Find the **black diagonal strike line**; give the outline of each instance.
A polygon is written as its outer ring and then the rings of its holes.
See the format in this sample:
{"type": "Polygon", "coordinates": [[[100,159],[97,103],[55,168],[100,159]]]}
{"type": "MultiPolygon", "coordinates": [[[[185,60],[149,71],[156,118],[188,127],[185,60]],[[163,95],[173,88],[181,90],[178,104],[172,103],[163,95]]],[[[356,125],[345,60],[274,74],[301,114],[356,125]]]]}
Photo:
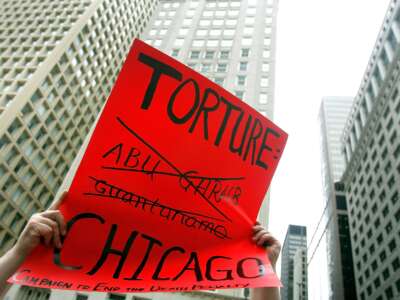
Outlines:
{"type": "MultiPolygon", "coordinates": [[[[127,168],[108,166],[102,166],[103,169],[122,171],[142,173],[152,175],[152,174],[176,177],[180,177],[180,175],[175,173],[169,172],[160,171],[144,170],[135,169],[131,168],[127,168]]],[[[187,175],[187,178],[194,179],[200,179],[216,181],[237,181],[245,179],[245,177],[213,177],[197,175],[187,175]]]]}
{"type": "Polygon", "coordinates": [[[149,148],[161,158],[182,177],[187,180],[188,183],[193,187],[196,192],[200,194],[200,196],[220,214],[226,219],[232,222],[232,220],[227,216],[210,201],[205,197],[201,191],[197,188],[196,187],[190,179],[176,167],[159,152],[153,147],[149,144],[141,137],[127,125],[118,117],[116,117],[117,121],[126,129],[133,135],[149,148]]]}

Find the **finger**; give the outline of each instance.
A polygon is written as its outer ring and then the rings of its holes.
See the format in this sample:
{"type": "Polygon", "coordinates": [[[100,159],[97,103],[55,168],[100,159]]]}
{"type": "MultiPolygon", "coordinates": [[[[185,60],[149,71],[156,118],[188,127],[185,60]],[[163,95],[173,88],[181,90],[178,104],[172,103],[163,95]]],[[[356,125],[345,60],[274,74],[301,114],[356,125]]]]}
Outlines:
{"type": "Polygon", "coordinates": [[[36,231],[37,236],[43,238],[46,246],[50,246],[50,242],[53,235],[52,229],[49,225],[42,223],[36,223],[34,227],[35,233],[36,231]]]}
{"type": "Polygon", "coordinates": [[[253,225],[253,232],[256,233],[262,230],[266,230],[265,229],[263,226],[259,225],[255,225],[254,227],[253,225]]]}
{"type": "Polygon", "coordinates": [[[254,241],[258,241],[260,238],[262,236],[268,233],[267,232],[265,229],[259,231],[253,235],[253,239],[254,241]]]}
{"type": "Polygon", "coordinates": [[[47,225],[51,227],[52,229],[52,234],[53,246],[57,248],[61,248],[62,246],[60,235],[60,233],[59,226],[57,222],[49,218],[44,218],[46,217],[39,216],[37,219],[39,222],[47,225]]]}
{"type": "Polygon", "coordinates": [[[273,236],[269,234],[264,234],[266,235],[262,235],[257,241],[257,245],[267,247],[273,247],[277,241],[276,240],[273,236]]]}
{"type": "Polygon", "coordinates": [[[57,210],[48,210],[42,213],[41,212],[41,216],[51,219],[54,221],[56,221],[59,227],[61,234],[64,235],[66,234],[66,225],[65,220],[62,214],[57,210]]]}
{"type": "Polygon", "coordinates": [[[65,198],[68,193],[67,189],[66,191],[65,189],[58,198],[54,201],[53,202],[49,207],[48,209],[50,210],[54,210],[58,209],[58,208],[65,198]]]}

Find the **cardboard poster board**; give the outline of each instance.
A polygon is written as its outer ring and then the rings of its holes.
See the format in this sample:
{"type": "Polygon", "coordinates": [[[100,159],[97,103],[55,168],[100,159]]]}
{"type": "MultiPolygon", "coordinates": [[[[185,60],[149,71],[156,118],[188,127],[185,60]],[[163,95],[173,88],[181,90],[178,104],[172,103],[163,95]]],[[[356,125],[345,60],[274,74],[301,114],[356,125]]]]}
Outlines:
{"type": "Polygon", "coordinates": [[[62,249],[56,250],[39,246],[11,279],[15,283],[40,287],[107,292],[189,291],[206,289],[275,286],[280,284],[267,259],[265,252],[251,241],[253,224],[288,137],[283,131],[246,104],[203,76],[139,40],[135,41],[99,120],[73,181],[67,197],[60,208],[68,223],[68,233],[64,239],[62,249]]]}

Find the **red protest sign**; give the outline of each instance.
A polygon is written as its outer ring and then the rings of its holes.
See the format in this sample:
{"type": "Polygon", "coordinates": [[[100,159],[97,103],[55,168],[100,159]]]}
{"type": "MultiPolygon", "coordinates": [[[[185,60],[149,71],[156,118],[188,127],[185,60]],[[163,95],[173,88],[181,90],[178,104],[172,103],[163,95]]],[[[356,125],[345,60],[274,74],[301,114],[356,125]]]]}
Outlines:
{"type": "Polygon", "coordinates": [[[268,261],[265,252],[251,241],[251,229],[284,147],[287,135],[275,125],[244,103],[214,83],[166,55],[136,39],[93,134],[61,209],[68,223],[68,231],[60,251],[39,246],[10,280],[15,283],[42,287],[109,292],[185,291],[205,289],[269,286],[278,286],[279,282],[268,261]]]}

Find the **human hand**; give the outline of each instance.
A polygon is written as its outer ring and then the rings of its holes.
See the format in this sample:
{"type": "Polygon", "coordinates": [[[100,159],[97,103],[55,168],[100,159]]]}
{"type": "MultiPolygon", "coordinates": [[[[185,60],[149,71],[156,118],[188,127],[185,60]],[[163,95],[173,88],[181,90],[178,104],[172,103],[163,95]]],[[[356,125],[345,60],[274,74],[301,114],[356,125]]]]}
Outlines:
{"type": "Polygon", "coordinates": [[[278,259],[281,249],[281,245],[279,241],[274,237],[257,221],[255,225],[253,227],[253,240],[258,246],[263,247],[266,249],[268,257],[270,261],[273,268],[275,269],[276,263],[278,259]]]}
{"type": "Polygon", "coordinates": [[[42,240],[46,246],[51,246],[61,248],[61,235],[66,235],[66,226],[64,218],[57,208],[66,196],[67,192],[63,192],[59,199],[54,202],[46,211],[32,215],[18,239],[18,240],[13,249],[16,254],[23,258],[29,255],[35,247],[37,247],[42,240]]]}

